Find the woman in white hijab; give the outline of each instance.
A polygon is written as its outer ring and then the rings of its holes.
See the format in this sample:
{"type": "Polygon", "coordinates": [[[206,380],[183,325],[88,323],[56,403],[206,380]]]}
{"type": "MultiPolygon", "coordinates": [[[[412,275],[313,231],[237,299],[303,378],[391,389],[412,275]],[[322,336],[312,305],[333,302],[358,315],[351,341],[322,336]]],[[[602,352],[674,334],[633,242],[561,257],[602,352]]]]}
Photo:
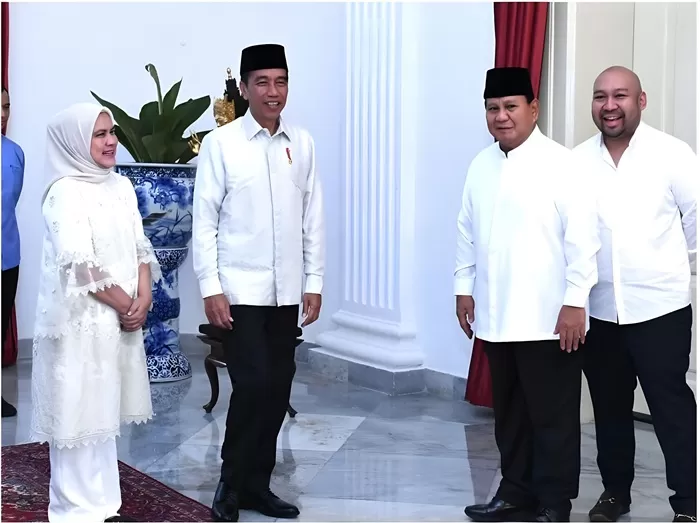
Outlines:
{"type": "Polygon", "coordinates": [[[47,148],[49,181],[42,197],[42,210],[45,222],[39,296],[33,348],[31,438],[50,445],[51,474],[48,515],[50,522],[132,521],[119,513],[121,502],[116,443],[121,423],[143,423],[152,417],[152,404],[141,329],[151,304],[151,283],[160,270],[151,245],[144,234],[135,193],[130,181],[113,171],[117,145],[112,115],[108,109],[94,104],[77,104],[57,114],[48,125],[47,148]]]}

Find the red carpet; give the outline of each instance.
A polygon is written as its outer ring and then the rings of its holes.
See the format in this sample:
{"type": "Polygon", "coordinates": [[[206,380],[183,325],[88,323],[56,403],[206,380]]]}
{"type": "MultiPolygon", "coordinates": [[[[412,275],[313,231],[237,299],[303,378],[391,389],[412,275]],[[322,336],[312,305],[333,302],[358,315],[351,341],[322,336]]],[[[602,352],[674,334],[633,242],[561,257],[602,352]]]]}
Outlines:
{"type": "MultiPolygon", "coordinates": [[[[48,445],[28,444],[2,447],[2,522],[24,522],[47,521],[48,493],[50,471],[48,445]]],[[[123,463],[119,462],[123,506],[121,513],[142,522],[200,522],[211,521],[210,509],[123,463]]]]}

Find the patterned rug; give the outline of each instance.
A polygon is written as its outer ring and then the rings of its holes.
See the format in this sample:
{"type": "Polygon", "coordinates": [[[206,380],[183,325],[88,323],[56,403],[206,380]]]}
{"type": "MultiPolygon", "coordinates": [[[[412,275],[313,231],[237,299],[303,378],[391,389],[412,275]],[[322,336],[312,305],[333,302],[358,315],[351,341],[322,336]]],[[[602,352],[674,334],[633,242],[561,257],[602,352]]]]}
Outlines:
{"type": "MultiPolygon", "coordinates": [[[[28,444],[2,447],[1,475],[2,479],[2,522],[24,522],[47,521],[48,493],[50,470],[48,445],[28,444]]],[[[123,505],[121,513],[142,522],[200,522],[211,521],[210,509],[123,463],[119,462],[123,505]]]]}

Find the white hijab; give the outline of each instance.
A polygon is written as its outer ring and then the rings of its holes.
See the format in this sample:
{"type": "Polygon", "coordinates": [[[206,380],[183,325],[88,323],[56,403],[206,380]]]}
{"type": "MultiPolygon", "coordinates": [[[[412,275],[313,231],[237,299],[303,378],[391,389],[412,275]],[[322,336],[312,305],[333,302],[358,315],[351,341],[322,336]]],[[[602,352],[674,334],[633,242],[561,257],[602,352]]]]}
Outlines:
{"type": "Polygon", "coordinates": [[[42,197],[42,205],[50,188],[59,180],[63,178],[72,178],[94,183],[101,183],[107,180],[112,170],[99,166],[92,157],[90,152],[92,137],[97,119],[101,113],[107,113],[114,122],[113,115],[109,109],[93,103],[77,103],[55,115],[48,124],[47,141],[47,159],[48,181],[42,197]]]}

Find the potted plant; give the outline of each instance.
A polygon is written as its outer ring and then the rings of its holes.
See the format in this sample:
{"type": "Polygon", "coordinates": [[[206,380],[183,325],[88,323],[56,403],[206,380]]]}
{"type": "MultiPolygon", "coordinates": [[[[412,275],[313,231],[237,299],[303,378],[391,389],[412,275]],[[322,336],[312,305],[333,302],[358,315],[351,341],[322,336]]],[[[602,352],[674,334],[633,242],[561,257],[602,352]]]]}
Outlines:
{"type": "Polygon", "coordinates": [[[163,97],[157,70],[151,63],[146,68],[156,85],[157,100],[146,103],[141,109],[138,118],[134,118],[118,107],[91,92],[98,102],[112,111],[115,121],[117,138],[133,158],[134,163],[117,164],[116,171],[129,179],[134,186],[146,236],[150,239],[162,270],[162,277],[153,284],[153,307],[144,326],[144,341],[150,382],[175,381],[188,378],[192,375],[190,362],[180,350],[179,335],[180,304],[178,282],[178,270],[187,256],[192,233],[192,208],[196,165],[188,163],[197,155],[199,143],[209,131],[190,133],[189,139],[183,136],[210,106],[211,100],[208,95],[176,105],[182,80],[177,81],[163,97]]]}

